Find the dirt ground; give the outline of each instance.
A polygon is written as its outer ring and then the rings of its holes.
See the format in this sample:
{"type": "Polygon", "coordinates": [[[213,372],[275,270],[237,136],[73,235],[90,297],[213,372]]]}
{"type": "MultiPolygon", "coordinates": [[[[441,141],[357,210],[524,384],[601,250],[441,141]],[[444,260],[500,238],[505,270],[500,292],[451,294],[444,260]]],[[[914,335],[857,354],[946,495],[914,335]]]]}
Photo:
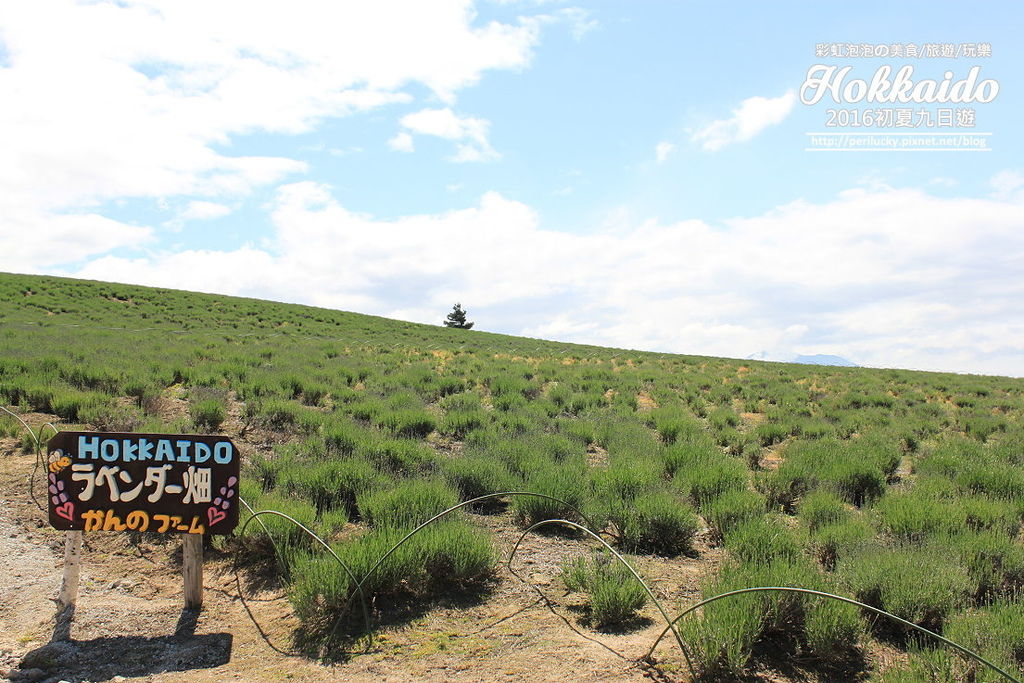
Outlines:
{"type": "MultiPolygon", "coordinates": [[[[271,681],[689,681],[686,665],[671,636],[661,641],[654,666],[637,663],[665,625],[655,607],[648,605],[635,629],[620,633],[601,633],[586,626],[577,596],[567,595],[558,577],[560,562],[594,544],[561,536],[528,536],[517,554],[512,572],[504,564],[484,597],[452,595],[407,610],[401,619],[385,617],[372,646],[364,653],[338,657],[330,664],[296,654],[292,640],[298,625],[284,591],[260,572],[234,570],[230,554],[210,547],[206,552],[204,606],[198,614],[184,611],[178,537],[100,532],[86,534],[78,604],[72,619],[58,618],[56,601],[63,565],[63,534],[47,526],[46,515],[31,500],[28,484],[35,456],[20,454],[13,438],[0,441],[0,675],[15,681],[108,681],[139,680],[167,682],[271,681]]],[[[722,551],[708,546],[701,535],[694,558],[631,558],[673,615],[697,597],[702,579],[721,565],[722,551]]],[[[471,517],[490,532],[505,557],[520,533],[507,514],[471,517]]],[[[750,681],[819,680],[815,675],[783,668],[755,671],[750,681]]],[[[257,435],[231,435],[245,455],[267,447],[257,435]]],[[[32,424],[42,424],[47,416],[33,415],[32,424]]],[[[43,479],[40,471],[35,478],[38,496],[43,479]]]]}

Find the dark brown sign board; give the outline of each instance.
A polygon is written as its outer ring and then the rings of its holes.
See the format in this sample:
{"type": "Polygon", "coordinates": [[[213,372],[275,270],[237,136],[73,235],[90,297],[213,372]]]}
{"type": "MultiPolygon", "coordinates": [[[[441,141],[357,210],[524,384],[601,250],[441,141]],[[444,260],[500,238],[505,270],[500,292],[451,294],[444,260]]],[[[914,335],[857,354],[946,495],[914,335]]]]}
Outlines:
{"type": "Polygon", "coordinates": [[[55,529],[69,531],[126,531],[204,534],[228,534],[238,524],[239,451],[230,440],[221,436],[83,432],[60,432],[49,441],[47,482],[49,503],[49,522],[55,529]]]}

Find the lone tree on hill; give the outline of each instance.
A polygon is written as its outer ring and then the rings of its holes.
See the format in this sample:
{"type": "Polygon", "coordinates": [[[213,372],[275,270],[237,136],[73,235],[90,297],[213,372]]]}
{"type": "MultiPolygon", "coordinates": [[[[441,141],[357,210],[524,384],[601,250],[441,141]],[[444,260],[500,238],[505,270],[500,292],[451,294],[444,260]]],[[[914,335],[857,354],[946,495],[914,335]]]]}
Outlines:
{"type": "Polygon", "coordinates": [[[461,308],[461,303],[456,303],[453,308],[452,312],[448,314],[444,324],[446,327],[463,329],[471,329],[475,323],[466,321],[466,311],[461,308]]]}

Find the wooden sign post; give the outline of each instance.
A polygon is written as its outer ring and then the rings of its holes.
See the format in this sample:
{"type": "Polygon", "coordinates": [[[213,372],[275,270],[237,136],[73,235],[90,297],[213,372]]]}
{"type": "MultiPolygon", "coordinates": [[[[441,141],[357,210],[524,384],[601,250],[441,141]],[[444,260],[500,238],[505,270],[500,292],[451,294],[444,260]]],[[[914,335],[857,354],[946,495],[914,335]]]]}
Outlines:
{"type": "Polygon", "coordinates": [[[238,501],[239,453],[231,440],[219,436],[76,432],[60,432],[48,442],[49,522],[56,529],[69,531],[65,541],[65,568],[58,601],[64,609],[76,604],[79,580],[83,531],[130,531],[183,534],[182,556],[185,608],[196,610],[202,606],[203,534],[228,534],[238,523],[238,501]]]}
{"type": "Polygon", "coordinates": [[[77,599],[81,562],[81,555],[83,540],[81,531],[71,531],[66,534],[65,545],[64,571],[58,599],[62,610],[75,606],[77,599]]]}
{"type": "Polygon", "coordinates": [[[202,565],[203,561],[203,553],[202,536],[197,534],[187,534],[182,538],[183,573],[185,608],[191,610],[200,610],[202,603],[203,575],[202,565]]]}

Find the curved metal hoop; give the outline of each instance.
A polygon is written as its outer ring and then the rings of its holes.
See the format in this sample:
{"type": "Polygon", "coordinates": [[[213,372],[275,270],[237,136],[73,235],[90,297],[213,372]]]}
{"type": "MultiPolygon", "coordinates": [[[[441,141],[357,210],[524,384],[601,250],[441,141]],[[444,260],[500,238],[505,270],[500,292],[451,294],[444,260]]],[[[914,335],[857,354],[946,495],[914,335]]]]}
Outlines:
{"type": "MultiPolygon", "coordinates": [[[[738,589],[707,598],[689,607],[672,620],[669,626],[673,626],[681,619],[699,608],[721,599],[747,593],[762,592],[789,592],[807,594],[839,601],[860,607],[903,624],[932,637],[952,647],[961,653],[987,666],[1014,683],[1022,682],[982,656],[938,634],[883,610],[853,599],[817,590],[795,587],[764,586],[738,589]]],[[[665,636],[670,628],[665,628],[657,638],[643,659],[649,661],[660,640],[665,636]]]]}
{"type": "MultiPolygon", "coordinates": [[[[244,522],[240,531],[240,535],[244,535],[246,527],[254,520],[258,520],[266,533],[273,539],[266,527],[258,517],[265,515],[272,515],[281,517],[291,522],[316,541],[325,549],[342,568],[348,576],[350,581],[356,584],[355,590],[359,593],[363,610],[365,627],[372,647],[373,638],[369,613],[365,595],[362,589],[362,582],[358,582],[352,571],[327,542],[303,524],[287,514],[274,510],[263,510],[255,512],[244,522]]],[[[246,505],[251,511],[251,506],[246,505]]],[[[279,561],[281,555],[278,553],[279,561]]],[[[277,547],[275,542],[275,552],[277,547]]]]}
{"type": "MultiPolygon", "coordinates": [[[[760,592],[788,592],[812,595],[851,604],[888,618],[934,638],[955,649],[963,655],[983,664],[1013,683],[1022,683],[1018,679],[981,655],[938,634],[883,610],[847,597],[806,588],[771,586],[753,587],[729,591],[700,601],[689,607],[674,618],[670,618],[667,612],[637,571],[610,545],[589,527],[565,519],[547,519],[529,526],[515,543],[506,564],[511,572],[514,557],[526,535],[538,528],[552,524],[560,524],[582,531],[598,541],[622,563],[641,584],[664,618],[667,625],[641,660],[650,661],[657,646],[668,632],[672,632],[692,674],[694,669],[688,652],[676,626],[679,621],[699,608],[722,599],[742,594],[760,592]]],[[[371,620],[363,586],[368,578],[399,548],[428,526],[457,510],[485,500],[511,496],[531,496],[558,502],[575,513],[590,526],[594,525],[583,513],[565,501],[545,494],[522,491],[510,491],[488,494],[464,501],[441,512],[417,526],[381,556],[362,579],[357,580],[352,571],[327,542],[293,517],[275,510],[255,511],[245,500],[239,499],[251,514],[243,524],[240,533],[244,535],[246,528],[255,519],[270,539],[280,562],[280,552],[272,535],[259,516],[274,515],[288,520],[321,545],[342,568],[355,587],[339,614],[338,620],[346,614],[354,594],[359,593],[369,644],[372,648],[373,636],[371,620]]],[[[60,432],[51,422],[44,423],[38,435],[19,415],[0,405],[0,410],[14,417],[30,435],[35,445],[36,464],[30,478],[30,494],[37,506],[41,507],[35,497],[33,489],[35,470],[40,466],[42,428],[48,427],[56,434],[60,432]]]]}
{"type": "Polygon", "coordinates": [[[486,494],[460,503],[441,512],[420,524],[382,555],[378,560],[367,572],[361,581],[356,585],[359,589],[363,584],[396,550],[426,527],[455,511],[482,501],[501,497],[514,496],[527,496],[538,497],[558,502],[574,512],[583,520],[592,525],[592,522],[573,506],[566,502],[555,497],[537,493],[518,491],[511,491],[486,494]]]}
{"type": "MultiPolygon", "coordinates": [[[[488,494],[464,501],[441,512],[417,526],[381,556],[356,585],[356,589],[362,593],[362,587],[369,578],[394,552],[425,528],[453,512],[460,509],[482,501],[509,496],[528,496],[542,498],[560,503],[572,511],[587,523],[592,525],[591,521],[579,510],[565,501],[549,495],[522,491],[508,491],[488,494]]],[[[350,598],[339,613],[338,621],[347,613],[351,598],[350,598]]]]}
{"type": "Polygon", "coordinates": [[[60,430],[50,422],[45,422],[40,428],[39,432],[39,436],[42,437],[42,428],[48,427],[52,430],[55,436],[60,433],[60,430]]]}
{"type": "Polygon", "coordinates": [[[673,633],[682,653],[692,674],[694,670],[689,654],[681,637],[675,627],[674,622],[650,588],[635,569],[613,548],[595,532],[579,524],[563,519],[551,519],[538,522],[532,525],[525,530],[514,545],[507,562],[508,569],[512,572],[512,561],[521,543],[530,532],[542,526],[553,524],[560,524],[569,526],[586,533],[601,543],[607,550],[611,552],[620,563],[625,566],[642,586],[660,612],[667,625],[659,638],[663,637],[670,629],[673,633]]]}
{"type": "Polygon", "coordinates": [[[37,453],[39,448],[39,440],[37,436],[30,427],[20,416],[4,406],[0,406],[0,410],[15,418],[31,436],[36,445],[37,453]]]}
{"type": "MultiPolygon", "coordinates": [[[[31,499],[38,509],[43,510],[43,506],[38,500],[35,493],[34,486],[36,474],[42,464],[41,447],[40,437],[42,428],[40,428],[40,435],[37,435],[27,423],[17,414],[3,406],[0,406],[0,410],[15,418],[29,434],[35,445],[34,453],[35,455],[35,461],[32,471],[29,476],[29,494],[31,499]]],[[[58,431],[50,425],[56,433],[58,431]]]]}

